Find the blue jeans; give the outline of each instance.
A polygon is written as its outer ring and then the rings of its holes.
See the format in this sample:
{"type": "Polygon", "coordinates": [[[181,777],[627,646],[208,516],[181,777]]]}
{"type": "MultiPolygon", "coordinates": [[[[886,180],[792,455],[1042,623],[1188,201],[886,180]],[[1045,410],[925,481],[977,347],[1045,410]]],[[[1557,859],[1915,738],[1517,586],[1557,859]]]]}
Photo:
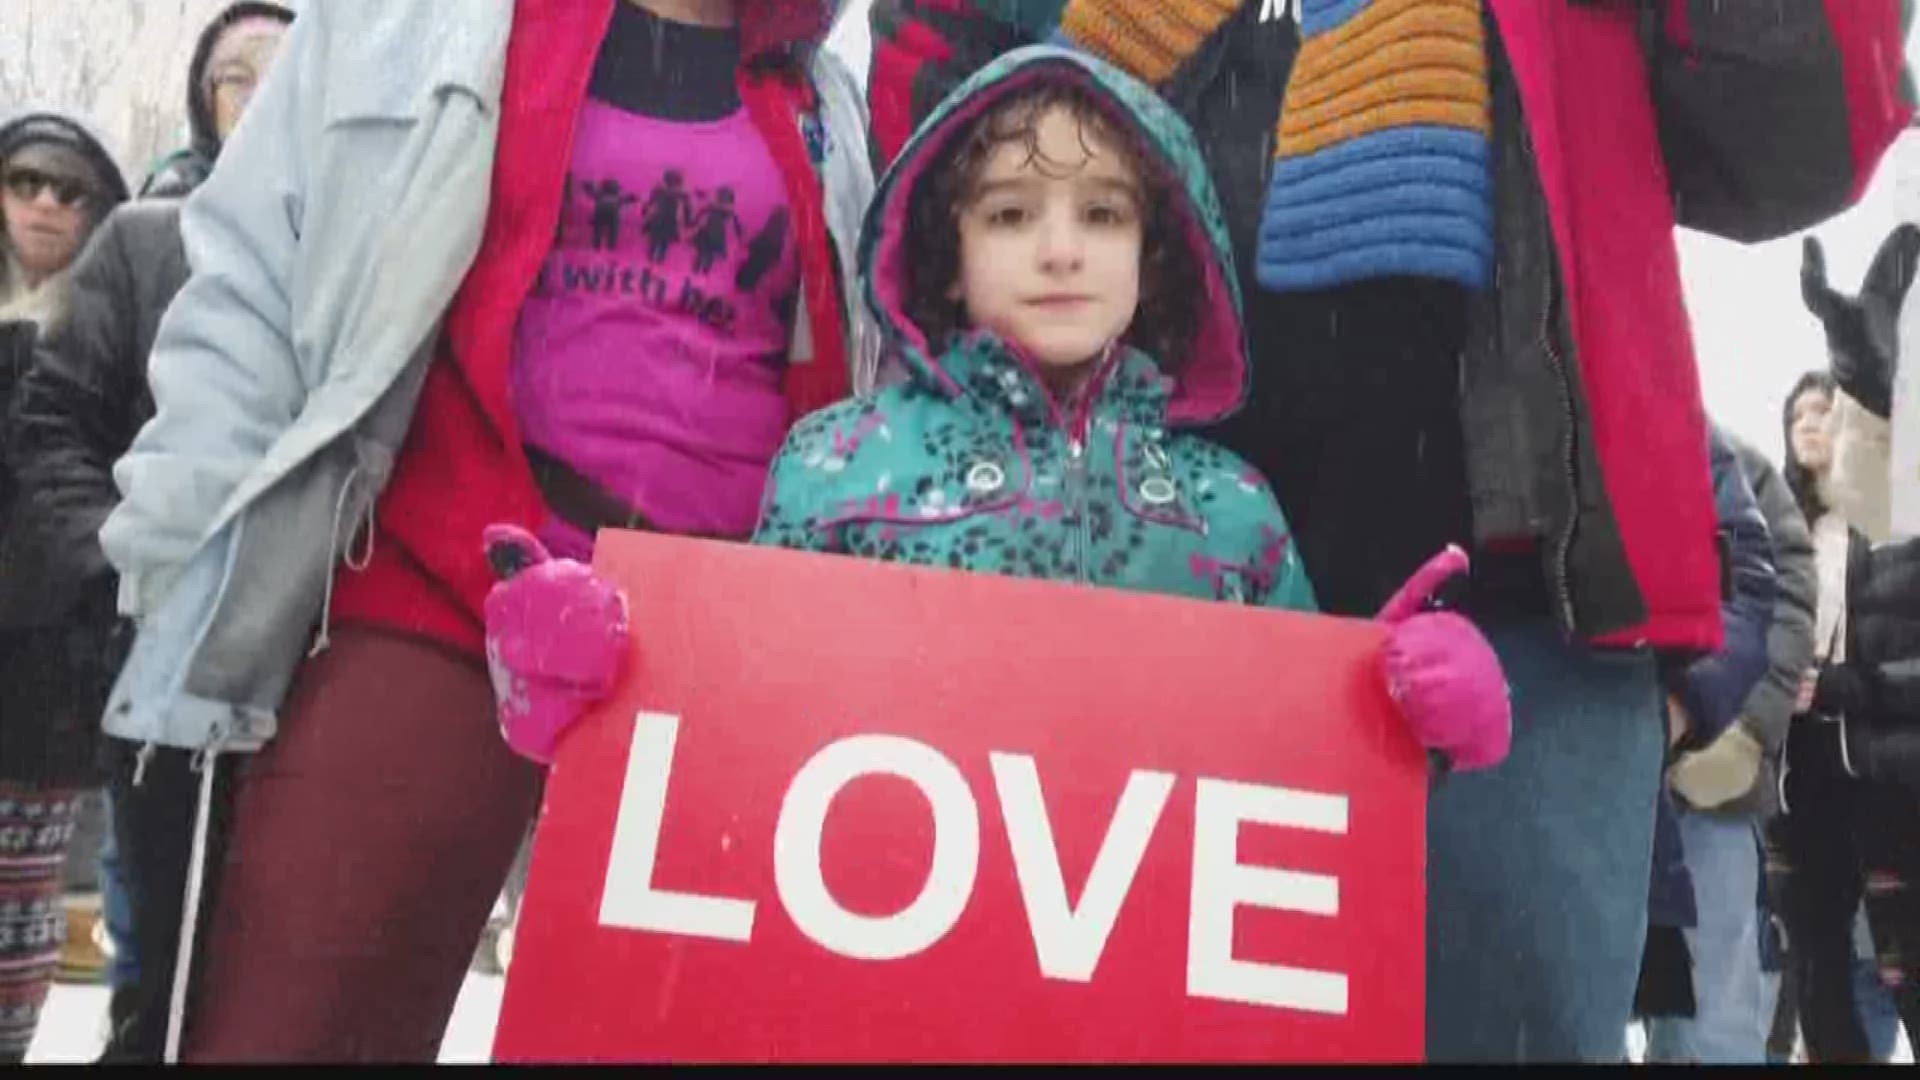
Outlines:
{"type": "Polygon", "coordinates": [[[1682,810],[1678,821],[1697,904],[1697,926],[1684,931],[1692,961],[1696,1011],[1693,1018],[1656,1018],[1647,1023],[1649,1063],[1764,1064],[1779,980],[1762,972],[1759,919],[1760,847],[1755,825],[1749,817],[1722,817],[1682,810]]]}
{"type": "Polygon", "coordinates": [[[1512,688],[1515,726],[1510,757],[1495,770],[1437,778],[1429,803],[1426,1039],[1429,1059],[1436,1062],[1625,1061],[1625,1040],[1645,937],[1655,806],[1664,752],[1664,706],[1652,655],[1602,652],[1567,644],[1549,622],[1542,621],[1487,626],[1512,688]]]}
{"type": "Polygon", "coordinates": [[[107,983],[117,989],[137,983],[139,976],[139,964],[133,928],[134,911],[137,904],[131,875],[120,859],[114,825],[113,804],[110,790],[102,790],[102,800],[106,813],[106,826],[100,850],[99,867],[104,921],[112,944],[113,958],[107,970],[107,983]]]}
{"type": "Polygon", "coordinates": [[[1865,1035],[1872,1060],[1881,1063],[1890,1063],[1897,1045],[1900,1025],[1900,1018],[1891,995],[1879,979],[1874,947],[1864,905],[1856,912],[1853,934],[1853,993],[1855,1008],[1865,1035]]]}

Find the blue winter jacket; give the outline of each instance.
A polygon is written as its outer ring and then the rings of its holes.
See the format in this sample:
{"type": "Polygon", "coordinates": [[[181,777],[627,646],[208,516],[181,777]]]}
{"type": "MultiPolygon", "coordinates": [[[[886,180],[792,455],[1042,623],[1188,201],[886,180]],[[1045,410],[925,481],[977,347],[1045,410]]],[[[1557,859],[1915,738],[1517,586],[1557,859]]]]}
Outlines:
{"type": "MultiPolygon", "coordinates": [[[[1737,720],[1743,703],[1769,669],[1768,636],[1777,586],[1769,528],[1731,445],[1718,427],[1709,430],[1710,456],[1726,583],[1721,607],[1727,635],[1720,651],[1697,661],[1668,681],[1668,690],[1681,702],[1693,724],[1675,749],[1690,750],[1707,746],[1737,720]]],[[[1689,927],[1696,922],[1695,899],[1679,833],[1676,799],[1663,784],[1657,808],[1649,919],[1651,925],[1689,927]]]]}

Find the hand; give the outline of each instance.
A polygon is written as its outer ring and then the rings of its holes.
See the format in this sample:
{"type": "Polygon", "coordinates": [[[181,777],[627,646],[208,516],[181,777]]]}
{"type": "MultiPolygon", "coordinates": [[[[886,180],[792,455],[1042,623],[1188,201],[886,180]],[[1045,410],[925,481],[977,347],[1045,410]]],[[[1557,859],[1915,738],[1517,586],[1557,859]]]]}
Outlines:
{"type": "Polygon", "coordinates": [[[487,556],[501,578],[485,602],[486,652],[504,736],[515,752],[542,764],[550,764],[558,741],[586,712],[613,692],[627,650],[629,631],[627,600],[622,592],[583,564],[570,560],[554,560],[536,538],[511,526],[492,526],[484,534],[487,556]]]}
{"type": "Polygon", "coordinates": [[[1813,708],[1818,680],[1818,671],[1810,669],[1803,677],[1795,707],[1795,715],[1803,715],[1813,708]]]}
{"type": "Polygon", "coordinates": [[[1698,809],[1714,809],[1740,798],[1752,789],[1759,776],[1765,748],[1737,721],[1704,749],[1681,755],[1669,772],[1669,783],[1673,790],[1691,806],[1698,809]]]}
{"type": "Polygon", "coordinates": [[[1667,698],[1669,737],[1669,747],[1676,745],[1692,727],[1692,721],[1683,704],[1678,698],[1670,694],[1667,698]]]}
{"type": "Polygon", "coordinates": [[[1504,673],[1490,644],[1470,621],[1454,612],[1422,610],[1446,581],[1467,569],[1467,557],[1460,548],[1451,547],[1420,570],[1383,609],[1378,619],[1394,627],[1381,656],[1387,687],[1416,739],[1427,749],[1444,754],[1453,768],[1463,771],[1490,768],[1504,760],[1510,748],[1512,731],[1511,705],[1504,673]]]}
{"type": "Polygon", "coordinates": [[[1781,787],[1783,810],[1788,813],[1818,813],[1817,807],[1858,779],[1855,767],[1855,744],[1844,720],[1814,715],[1795,720],[1790,726],[1781,787]]]}

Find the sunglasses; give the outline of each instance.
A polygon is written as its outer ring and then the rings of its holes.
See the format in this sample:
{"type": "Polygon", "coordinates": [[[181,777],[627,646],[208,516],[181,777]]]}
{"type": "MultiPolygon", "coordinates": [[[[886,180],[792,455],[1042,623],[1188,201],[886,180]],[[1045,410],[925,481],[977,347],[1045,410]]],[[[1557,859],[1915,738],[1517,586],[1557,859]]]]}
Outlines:
{"type": "Polygon", "coordinates": [[[61,206],[70,207],[89,198],[92,194],[91,187],[85,181],[50,174],[26,167],[18,167],[6,172],[4,183],[6,190],[20,200],[29,202],[37,198],[43,190],[51,189],[56,200],[61,206]]]}

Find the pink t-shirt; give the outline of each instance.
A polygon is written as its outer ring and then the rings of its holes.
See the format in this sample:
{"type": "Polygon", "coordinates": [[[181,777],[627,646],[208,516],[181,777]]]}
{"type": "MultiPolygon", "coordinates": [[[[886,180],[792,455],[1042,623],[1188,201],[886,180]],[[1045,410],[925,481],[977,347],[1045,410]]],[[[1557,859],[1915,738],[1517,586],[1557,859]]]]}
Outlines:
{"type": "MultiPolygon", "coordinates": [[[[524,439],[625,500],[662,531],[745,537],[754,524],[766,472],[790,424],[782,385],[799,276],[784,185],[770,152],[744,108],[714,120],[659,119],[608,103],[595,94],[581,112],[558,235],[519,322],[511,392],[524,439]]],[[[591,539],[557,518],[542,533],[556,556],[589,558],[591,539]]]]}

